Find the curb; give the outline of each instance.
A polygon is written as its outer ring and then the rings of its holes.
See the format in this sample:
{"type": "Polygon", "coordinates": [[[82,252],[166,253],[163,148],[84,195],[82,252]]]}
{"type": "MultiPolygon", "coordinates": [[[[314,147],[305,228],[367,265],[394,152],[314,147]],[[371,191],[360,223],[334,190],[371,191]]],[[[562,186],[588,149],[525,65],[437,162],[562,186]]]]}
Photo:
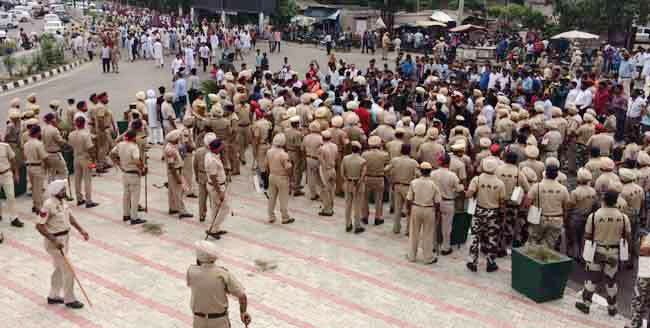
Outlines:
{"type": "Polygon", "coordinates": [[[33,75],[0,86],[2,87],[0,92],[4,92],[12,90],[31,84],[38,82],[47,78],[51,77],[70,71],[75,68],[88,61],[88,59],[80,59],[68,64],[63,65],[38,74],[33,75]]]}

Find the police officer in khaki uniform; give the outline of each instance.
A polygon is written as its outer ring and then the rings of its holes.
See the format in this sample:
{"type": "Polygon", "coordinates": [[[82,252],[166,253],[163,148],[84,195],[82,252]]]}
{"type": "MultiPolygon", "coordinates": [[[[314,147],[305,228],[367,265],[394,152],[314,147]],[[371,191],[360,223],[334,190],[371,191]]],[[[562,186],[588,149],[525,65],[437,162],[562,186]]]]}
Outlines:
{"type": "Polygon", "coordinates": [[[209,151],[209,144],[216,139],[217,138],[212,132],[204,134],[202,146],[197,149],[194,155],[193,166],[195,174],[195,178],[198,188],[198,192],[199,212],[198,214],[200,222],[206,221],[205,220],[207,209],[207,200],[208,194],[207,187],[208,179],[205,167],[205,158],[209,151]]]}
{"type": "Polygon", "coordinates": [[[307,182],[310,193],[310,199],[314,200],[318,199],[323,187],[319,171],[319,151],[320,147],[323,143],[323,139],[320,133],[320,125],[316,122],[309,123],[309,133],[303,139],[302,146],[302,150],[306,157],[307,169],[307,182]]]}
{"type": "Polygon", "coordinates": [[[179,149],[183,162],[183,172],[184,178],[187,184],[188,190],[185,195],[190,198],[197,198],[195,191],[194,181],[193,177],[195,174],[193,166],[194,150],[195,152],[196,146],[193,134],[191,130],[194,124],[194,119],[187,115],[183,120],[183,126],[181,129],[181,139],[179,145],[179,149]]]}
{"type": "Polygon", "coordinates": [[[251,123],[253,119],[253,114],[250,109],[250,105],[245,103],[247,98],[245,94],[238,94],[234,96],[234,101],[237,117],[239,118],[237,130],[238,135],[239,147],[239,158],[242,164],[246,166],[246,151],[251,141],[252,137],[251,123]]]}
{"type": "Polygon", "coordinates": [[[414,159],[418,159],[418,154],[420,147],[423,143],[427,141],[426,132],[426,124],[416,124],[414,131],[414,136],[409,139],[409,144],[410,142],[412,152],[411,155],[414,159]]]}
{"type": "Polygon", "coordinates": [[[616,168],[616,164],[611,158],[607,157],[602,157],[600,161],[600,175],[596,180],[594,184],[595,189],[601,196],[608,190],[610,185],[614,183],[621,183],[620,178],[614,172],[616,168]]]}
{"type": "Polygon", "coordinates": [[[344,153],[345,147],[349,141],[348,137],[346,133],[342,128],[344,122],[342,117],[337,115],[331,118],[331,126],[328,130],[332,136],[332,142],[336,144],[338,152],[336,166],[337,167],[336,186],[335,195],[343,195],[344,180],[339,169],[344,153]]]}
{"type": "Polygon", "coordinates": [[[537,175],[537,179],[542,180],[545,167],[544,163],[538,160],[537,159],[539,155],[539,149],[535,146],[527,146],[524,151],[526,156],[526,160],[519,162],[519,168],[521,169],[525,167],[531,168],[537,175]]]}
{"type": "Polygon", "coordinates": [[[13,151],[15,155],[16,164],[18,168],[22,167],[24,163],[24,159],[21,138],[21,114],[19,110],[14,108],[11,108],[8,113],[9,121],[5,129],[5,134],[3,140],[10,146],[13,151]]]}
{"type": "Polygon", "coordinates": [[[27,174],[32,187],[32,195],[33,203],[32,212],[37,213],[43,204],[43,188],[45,180],[45,173],[44,162],[48,155],[43,144],[40,139],[41,137],[41,128],[37,125],[32,125],[29,131],[29,138],[24,145],[25,164],[27,167],[27,174]]]}
{"type": "MultiPolygon", "coordinates": [[[[642,187],[637,184],[637,174],[634,169],[623,168],[619,168],[619,176],[623,186],[620,196],[622,198],[626,201],[627,205],[622,211],[628,218],[631,224],[631,228],[630,251],[632,255],[638,255],[639,245],[640,212],[644,202],[644,191],[642,187]]],[[[628,264],[632,264],[631,260],[628,264]]]]}
{"type": "MultiPolygon", "coordinates": [[[[362,198],[365,193],[363,190],[367,172],[367,160],[360,155],[362,147],[358,141],[353,141],[351,145],[352,149],[352,154],[347,155],[341,160],[340,173],[345,183],[344,187],[345,191],[345,216],[346,232],[352,231],[353,227],[351,216],[354,215],[354,233],[359,234],[366,230],[361,226],[360,222],[362,202],[362,198]]],[[[377,200],[381,205],[381,198],[377,200]]]]}
{"type": "Polygon", "coordinates": [[[183,166],[183,161],[178,148],[181,137],[181,131],[177,129],[170,132],[166,137],[167,143],[164,148],[164,152],[167,171],[168,186],[169,214],[172,215],[179,214],[179,219],[194,217],[187,211],[183,201],[183,193],[189,189],[182,172],[183,166]]]}
{"type": "Polygon", "coordinates": [[[432,167],[428,162],[424,162],[419,165],[421,176],[411,181],[409,185],[406,197],[407,207],[407,214],[411,223],[409,229],[409,250],[406,258],[411,262],[416,262],[418,247],[421,242],[423,250],[424,264],[432,264],[437,262],[437,257],[434,257],[433,249],[434,247],[434,236],[437,236],[437,229],[436,218],[440,216],[440,204],[442,200],[440,190],[434,181],[430,176],[432,167]]]}
{"type": "Polygon", "coordinates": [[[228,317],[228,294],[237,297],[239,303],[240,317],[243,324],[248,327],[252,320],[247,311],[247,297],[240,282],[225,268],[215,264],[219,254],[217,247],[214,243],[207,241],[197,241],[194,245],[196,249],[196,264],[189,267],[187,273],[187,284],[191,291],[190,307],[194,315],[193,322],[193,328],[228,328],[232,326],[228,317]]]}
{"type": "Polygon", "coordinates": [[[114,123],[112,113],[107,106],[109,100],[107,94],[104,92],[96,96],[99,101],[91,111],[91,120],[94,125],[93,133],[95,134],[96,138],[97,164],[97,172],[102,173],[111,166],[106,161],[106,156],[108,153],[112,143],[112,132],[115,131],[114,123]]]}
{"type": "Polygon", "coordinates": [[[532,204],[541,210],[541,218],[539,224],[532,224],[529,226],[530,236],[530,240],[537,245],[543,244],[550,249],[555,249],[562,229],[567,221],[568,211],[569,193],[566,187],[560,184],[557,179],[559,168],[554,165],[546,167],[543,180],[531,186],[527,196],[528,203],[532,204]]]}
{"type": "MultiPolygon", "coordinates": [[[[440,143],[436,142],[439,137],[439,133],[438,129],[432,127],[428,130],[427,135],[427,139],[419,147],[414,158],[421,162],[427,162],[431,164],[433,168],[438,168],[438,159],[441,154],[445,152],[444,147],[440,143]]],[[[411,144],[413,148],[413,143],[411,143],[411,144]]]]}
{"type": "Polygon", "coordinates": [[[384,169],[389,163],[389,154],[383,150],[381,146],[381,138],[377,136],[371,136],[368,140],[369,149],[363,152],[362,156],[366,161],[366,171],[364,191],[365,191],[365,197],[362,202],[362,217],[361,221],[365,224],[368,224],[369,216],[369,200],[372,194],[375,207],[375,217],[374,221],[375,225],[380,225],[384,223],[383,216],[383,194],[385,189],[384,185],[385,181],[385,173],[384,169]]]}
{"type": "MultiPolygon", "coordinates": [[[[16,156],[10,145],[4,142],[0,142],[0,187],[4,192],[6,198],[8,217],[12,219],[11,224],[12,226],[20,228],[25,225],[18,219],[15,207],[16,204],[14,190],[14,184],[19,182],[19,170],[16,161],[16,156]]],[[[2,209],[0,205],[0,220],[3,216],[2,209]]],[[[0,232],[0,243],[3,238],[0,232]]]]}
{"type": "Polygon", "coordinates": [[[391,160],[392,159],[398,157],[401,155],[401,147],[404,143],[402,139],[404,135],[404,130],[401,128],[399,128],[395,130],[394,134],[395,138],[385,143],[385,149],[388,153],[391,160]]]}
{"type": "Polygon", "coordinates": [[[110,155],[111,160],[119,167],[122,172],[123,202],[123,221],[129,222],[133,225],[138,224],[145,223],[146,220],[138,218],[138,206],[140,198],[141,182],[141,177],[147,173],[147,169],[144,164],[140,151],[136,142],[136,131],[130,130],[124,134],[124,140],[120,142],[111,150],[110,155]]]}
{"type": "Polygon", "coordinates": [[[92,156],[94,153],[94,144],[90,132],[86,127],[86,117],[82,114],[76,114],[74,120],[75,130],[71,132],[68,137],[68,141],[73,150],[74,159],[75,185],[75,189],[78,206],[85,204],[86,208],[90,208],[100,205],[92,201],[92,177],[90,165],[94,162],[92,156]],[[85,193],[85,198],[82,194],[82,180],[85,193]]]}
{"type": "MultiPolygon", "coordinates": [[[[461,183],[459,178],[455,174],[449,170],[450,160],[449,155],[443,152],[439,156],[438,162],[439,168],[435,170],[431,173],[431,177],[436,184],[441,194],[441,199],[439,203],[440,215],[440,226],[442,234],[442,246],[441,254],[445,256],[452,253],[451,242],[451,236],[453,219],[455,212],[455,201],[457,194],[464,191],[464,187],[461,183]]],[[[436,245],[439,242],[434,239],[436,245]]]]}
{"type": "Polygon", "coordinates": [[[286,129],[284,133],[286,140],[286,149],[289,155],[292,164],[291,183],[291,189],[293,193],[293,196],[301,196],[305,194],[300,190],[302,187],[301,185],[304,166],[304,156],[302,153],[301,148],[303,140],[303,134],[299,129],[300,117],[296,115],[291,117],[289,120],[290,124],[290,128],[286,129]]]}
{"type": "Polygon", "coordinates": [[[253,125],[253,151],[256,164],[252,165],[254,169],[259,168],[264,174],[268,174],[268,171],[265,171],[268,166],[266,162],[267,157],[266,155],[271,146],[272,123],[268,120],[272,117],[270,112],[265,112],[263,117],[255,122],[253,125]]]}
{"type": "Polygon", "coordinates": [[[616,298],[618,291],[616,276],[618,269],[620,257],[619,258],[620,251],[619,247],[621,239],[629,240],[631,233],[631,225],[627,216],[617,209],[616,205],[619,195],[616,191],[608,191],[604,193],[603,201],[603,207],[588,217],[585,227],[585,240],[590,240],[596,244],[595,256],[592,260],[587,259],[587,271],[589,275],[585,282],[585,286],[582,296],[582,301],[577,302],[575,306],[582,312],[588,314],[592,300],[592,297],[597,287],[595,283],[603,272],[604,276],[605,289],[607,294],[608,313],[611,317],[617,315],[616,298]]]}
{"type": "Polygon", "coordinates": [[[229,121],[231,131],[234,132],[227,136],[226,135],[226,139],[219,139],[223,141],[226,141],[225,145],[227,152],[223,156],[227,156],[230,163],[231,175],[240,175],[240,161],[239,144],[237,130],[239,124],[239,120],[238,116],[234,112],[235,108],[233,104],[229,103],[223,104],[224,114],[224,118],[229,121]]]}
{"type": "Polygon", "coordinates": [[[500,230],[500,236],[498,256],[503,257],[507,255],[507,249],[513,247],[520,247],[520,244],[515,242],[516,220],[519,215],[518,212],[526,192],[529,188],[528,182],[522,170],[516,166],[517,154],[510,152],[506,152],[504,156],[505,158],[505,164],[498,167],[495,174],[504,183],[506,190],[506,198],[504,210],[504,221],[500,230]],[[511,200],[516,188],[519,197],[516,201],[511,200]]]}
{"type": "MultiPolygon", "coordinates": [[[[234,132],[231,125],[229,120],[224,117],[224,112],[220,105],[219,107],[214,107],[210,114],[214,115],[210,121],[211,128],[215,135],[217,139],[221,140],[227,144],[228,143],[228,139],[234,132]]],[[[229,178],[232,170],[232,166],[230,162],[230,158],[228,155],[229,149],[227,146],[224,150],[224,154],[222,160],[227,174],[229,178]]]]}
{"type": "Polygon", "coordinates": [[[292,169],[292,165],[290,161],[289,156],[284,149],[286,142],[285,135],[280,133],[275,136],[272,141],[273,147],[266,152],[267,158],[265,162],[266,166],[265,171],[269,173],[269,199],[268,214],[270,223],[274,223],[276,219],[275,212],[275,207],[278,197],[280,202],[280,209],[282,217],[282,224],[289,224],[295,222],[295,219],[290,218],[288,211],[289,187],[290,182],[289,177],[292,169]]]}
{"type": "Polygon", "coordinates": [[[321,132],[323,143],[318,149],[319,167],[319,173],[322,184],[321,198],[322,202],[322,209],[318,214],[322,216],[333,216],[334,199],[336,184],[336,165],[338,154],[338,148],[335,143],[332,142],[332,136],[328,129],[321,132]]]}
{"type": "Polygon", "coordinates": [[[36,93],[32,93],[27,96],[25,109],[31,111],[37,116],[40,112],[40,107],[37,103],[36,93]]]}
{"type": "Polygon", "coordinates": [[[65,161],[60,153],[63,146],[67,146],[57,126],[56,115],[53,113],[47,113],[44,118],[45,124],[42,131],[42,137],[43,143],[48,154],[48,156],[45,160],[45,166],[48,172],[48,177],[50,180],[57,179],[66,178],[68,173],[65,161]]]}
{"type": "Polygon", "coordinates": [[[469,252],[472,261],[467,263],[467,268],[473,272],[477,272],[478,268],[479,249],[485,249],[488,255],[486,272],[493,272],[497,270],[496,258],[498,250],[499,234],[500,225],[499,215],[504,206],[506,199],[506,189],[504,184],[495,174],[498,164],[496,160],[492,158],[487,158],[482,163],[482,171],[481,175],[473,178],[470,183],[466,193],[466,198],[476,198],[476,207],[472,224],[471,230],[474,237],[469,252]]]}
{"type": "MultiPolygon", "coordinates": [[[[411,149],[410,148],[410,144],[403,144],[401,150],[401,156],[391,159],[389,163],[385,168],[385,172],[387,172],[391,182],[395,205],[394,212],[393,233],[399,234],[401,230],[401,224],[402,210],[406,203],[406,198],[411,181],[415,179],[418,169],[418,162],[409,157],[411,149]]],[[[407,234],[410,226],[410,220],[407,218],[407,234]]]]}
{"type": "Polygon", "coordinates": [[[66,195],[65,188],[66,184],[65,180],[54,180],[49,184],[47,189],[48,197],[40,210],[39,219],[36,228],[45,239],[45,249],[52,258],[55,269],[51,277],[51,286],[49,295],[47,299],[48,304],[65,304],[67,308],[78,309],[83,308],[83,303],[79,302],[74,295],[74,278],[70,266],[67,265],[64,256],[68,254],[69,250],[69,242],[70,226],[73,226],[83,237],[86,242],[89,238],[88,233],[81,227],[75,217],[71,214],[68,206],[64,199],[66,195]],[[59,297],[61,289],[63,289],[64,297],[59,297]]]}
{"type": "Polygon", "coordinates": [[[570,192],[569,201],[569,217],[567,237],[569,243],[567,253],[573,254],[575,258],[580,259],[582,255],[582,248],[584,241],[584,232],[587,216],[593,212],[598,204],[598,198],[595,189],[591,186],[592,176],[589,170],[581,167],[577,172],[577,176],[576,180],[577,184],[576,188],[570,192]]]}
{"type": "Polygon", "coordinates": [[[221,140],[213,139],[208,146],[210,151],[205,157],[204,164],[208,181],[208,186],[207,186],[211,204],[210,215],[211,224],[210,229],[206,231],[208,235],[216,239],[220,239],[220,236],[227,232],[221,229],[221,225],[224,221],[228,213],[231,212],[229,204],[226,199],[226,174],[221,159],[221,155],[225,146],[221,140]]]}

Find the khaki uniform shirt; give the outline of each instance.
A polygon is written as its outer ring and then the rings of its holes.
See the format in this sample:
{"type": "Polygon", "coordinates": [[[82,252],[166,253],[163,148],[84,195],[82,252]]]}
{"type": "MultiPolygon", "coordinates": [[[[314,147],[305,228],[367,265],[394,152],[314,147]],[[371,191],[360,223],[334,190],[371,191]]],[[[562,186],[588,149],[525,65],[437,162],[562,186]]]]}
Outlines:
{"type": "Polygon", "coordinates": [[[26,163],[33,164],[41,163],[48,155],[43,144],[40,140],[30,137],[24,146],[24,151],[25,159],[26,163]]]}
{"type": "Polygon", "coordinates": [[[360,142],[362,146],[366,144],[366,136],[364,132],[361,128],[355,126],[353,127],[347,127],[343,128],[343,130],[346,134],[347,135],[350,142],[355,141],[356,141],[360,142]]]}
{"type": "Polygon", "coordinates": [[[427,139],[425,137],[419,136],[414,136],[409,139],[409,143],[411,146],[411,157],[417,159],[418,157],[418,153],[421,146],[427,139]]]}
{"type": "Polygon", "coordinates": [[[383,140],[381,141],[385,144],[394,139],[395,139],[395,132],[394,128],[388,125],[382,124],[381,124],[369,135],[372,136],[378,136],[383,140]]]}
{"type": "Polygon", "coordinates": [[[598,134],[594,135],[590,138],[586,144],[588,148],[594,147],[598,147],[600,150],[600,156],[604,156],[609,157],[614,147],[615,141],[611,135],[603,133],[598,134]]]}
{"type": "Polygon", "coordinates": [[[521,169],[525,167],[529,167],[530,168],[537,174],[538,180],[539,181],[543,178],[543,174],[545,169],[545,166],[543,162],[536,160],[526,159],[519,164],[519,168],[521,169]]]}
{"type": "Polygon", "coordinates": [[[308,158],[316,159],[318,160],[320,146],[324,143],[322,137],[319,133],[310,133],[303,138],[302,147],[304,152],[308,158]]]}
{"type": "Polygon", "coordinates": [[[468,177],[467,172],[467,168],[463,159],[456,156],[456,155],[452,154],[451,156],[450,154],[450,162],[449,169],[462,181],[460,182],[464,182],[466,181],[468,177]]]}
{"type": "Polygon", "coordinates": [[[244,127],[249,126],[251,123],[251,113],[249,105],[240,105],[236,107],[236,112],[239,119],[239,126],[244,127]]]}
{"type": "Polygon", "coordinates": [[[564,208],[566,208],[569,200],[569,194],[567,188],[555,180],[545,179],[540,182],[533,185],[528,192],[528,197],[532,200],[534,205],[542,209],[542,216],[551,217],[556,217],[564,215],[564,208]]]}
{"type": "Polygon", "coordinates": [[[68,137],[68,141],[70,145],[73,149],[74,158],[80,160],[91,160],[90,150],[93,146],[92,138],[90,132],[86,129],[81,130],[75,130],[70,133],[68,137]]]}
{"type": "Polygon", "coordinates": [[[627,204],[627,210],[624,211],[626,215],[630,216],[634,215],[639,214],[645,197],[643,188],[642,188],[637,184],[633,182],[624,184],[620,196],[626,200],[627,204]]]}
{"type": "Polygon", "coordinates": [[[513,132],[515,128],[515,123],[511,120],[508,118],[503,118],[497,122],[495,129],[496,130],[497,138],[499,138],[499,140],[506,141],[512,141],[513,139],[513,132]]]}
{"type": "Polygon", "coordinates": [[[258,145],[263,144],[269,144],[270,142],[269,136],[269,132],[272,128],[271,122],[265,119],[260,119],[254,123],[253,128],[254,144],[258,145]]]}
{"type": "Polygon", "coordinates": [[[439,189],[435,182],[429,177],[421,177],[411,181],[407,195],[407,200],[411,201],[415,206],[431,207],[435,204],[439,204],[442,200],[442,197],[439,189]]]}
{"type": "Polygon", "coordinates": [[[422,162],[427,162],[431,164],[433,168],[437,168],[439,164],[438,163],[438,159],[441,154],[445,152],[444,147],[440,144],[432,140],[428,140],[421,144],[416,154],[415,158],[422,162]]]}
{"type": "Polygon", "coordinates": [[[559,130],[551,130],[546,133],[543,138],[541,142],[542,146],[543,146],[545,151],[550,152],[557,152],[559,148],[563,141],[563,138],[559,130]]]}
{"type": "Polygon", "coordinates": [[[53,153],[61,151],[61,147],[65,142],[61,135],[59,130],[54,126],[47,123],[43,128],[42,139],[47,152],[49,153],[53,153]]]}
{"type": "Polygon", "coordinates": [[[210,177],[216,176],[217,183],[222,184],[226,182],[226,174],[220,155],[211,152],[207,152],[204,158],[204,163],[205,171],[208,179],[207,182],[212,185],[210,177]]]}
{"type": "Polygon", "coordinates": [[[49,197],[44,203],[40,211],[38,224],[44,225],[49,233],[52,234],[70,230],[70,220],[69,222],[70,215],[67,203],[54,197],[49,197]]]}
{"type": "Polygon", "coordinates": [[[641,168],[637,170],[638,177],[637,182],[646,192],[650,191],[650,166],[646,166],[641,168]]]}
{"type": "Polygon", "coordinates": [[[273,147],[267,151],[267,162],[269,167],[269,171],[271,175],[278,176],[289,176],[289,173],[292,166],[288,154],[281,148],[273,147]]]}
{"type": "Polygon", "coordinates": [[[506,201],[506,191],[504,183],[494,174],[490,174],[482,173],[481,175],[473,178],[468,187],[468,196],[477,198],[477,205],[485,209],[496,209],[500,207],[502,202],[506,201]]]}
{"type": "Polygon", "coordinates": [[[198,148],[194,154],[193,163],[193,169],[196,175],[197,179],[199,183],[203,184],[208,182],[207,171],[206,173],[205,163],[206,155],[210,152],[206,146],[201,146],[203,147],[198,148]]]}
{"type": "Polygon", "coordinates": [[[480,140],[480,138],[487,138],[491,139],[492,132],[490,128],[486,125],[479,125],[475,130],[473,144],[478,144],[480,140]]]}
{"type": "Polygon", "coordinates": [[[241,298],[244,294],[244,290],[242,286],[229,271],[222,267],[217,266],[213,263],[208,264],[196,265],[190,266],[187,272],[187,284],[191,289],[191,300],[190,304],[192,312],[208,314],[213,313],[227,313],[228,307],[228,294],[241,298]]]}
{"type": "Polygon", "coordinates": [[[284,133],[286,140],[286,150],[290,152],[299,152],[302,144],[303,139],[303,135],[302,132],[294,128],[290,128],[286,130],[285,129],[284,133]]]}
{"type": "Polygon", "coordinates": [[[171,143],[167,143],[164,148],[165,160],[166,164],[167,162],[167,167],[171,169],[181,169],[184,165],[183,160],[178,149],[177,145],[171,143]]]}
{"type": "Polygon", "coordinates": [[[517,186],[521,187],[524,191],[528,191],[530,187],[526,178],[523,172],[516,166],[512,164],[504,164],[499,166],[495,172],[495,175],[504,183],[506,190],[506,198],[509,200],[511,197],[514,190],[517,186]]]}
{"type": "Polygon", "coordinates": [[[362,156],[366,161],[366,175],[369,177],[384,177],[384,168],[390,161],[388,153],[382,150],[378,149],[371,149],[363,152],[362,156]]]}
{"type": "Polygon", "coordinates": [[[331,128],[327,129],[330,131],[332,138],[331,136],[331,141],[337,145],[337,148],[339,153],[343,152],[345,145],[349,142],[348,139],[347,134],[340,128],[331,127],[331,128]]]}
{"type": "Polygon", "coordinates": [[[126,171],[138,171],[138,165],[141,159],[138,145],[134,142],[122,141],[115,146],[111,151],[111,155],[118,155],[122,169],[126,171]]]}
{"type": "Polygon", "coordinates": [[[397,139],[393,139],[385,144],[385,148],[389,155],[391,159],[396,157],[401,156],[401,148],[403,144],[402,140],[397,139]]]}
{"type": "Polygon", "coordinates": [[[628,217],[616,208],[610,208],[606,207],[600,209],[588,217],[585,227],[585,238],[589,239],[593,234],[593,238],[596,243],[609,246],[618,245],[621,238],[625,235],[629,236],[631,232],[631,226],[628,217]]]}
{"type": "Polygon", "coordinates": [[[576,133],[576,143],[584,145],[587,145],[590,139],[595,133],[595,128],[594,124],[586,123],[581,125],[578,129],[576,133]]]}
{"type": "Polygon", "coordinates": [[[9,145],[9,144],[2,142],[0,142],[0,172],[8,171],[11,167],[10,160],[14,159],[15,157],[15,153],[9,145]]]}
{"type": "Polygon", "coordinates": [[[431,178],[437,186],[443,200],[452,200],[456,198],[456,193],[464,191],[464,187],[461,183],[460,179],[452,172],[448,168],[442,167],[435,170],[431,173],[431,178]]]}
{"type": "Polygon", "coordinates": [[[590,171],[592,175],[592,182],[594,182],[598,179],[601,174],[601,168],[602,162],[600,157],[596,158],[593,158],[589,159],[587,163],[585,164],[584,168],[590,171]]]}
{"type": "Polygon", "coordinates": [[[385,169],[385,171],[389,172],[389,176],[391,177],[391,182],[394,184],[409,185],[412,180],[417,176],[418,164],[415,160],[407,156],[401,156],[391,159],[389,163],[385,169]]]}
{"type": "Polygon", "coordinates": [[[613,182],[620,182],[620,179],[617,175],[612,172],[603,172],[598,178],[595,183],[594,187],[597,192],[605,192],[608,190],[608,186],[613,182]]]}
{"type": "Polygon", "coordinates": [[[579,185],[570,193],[569,202],[569,207],[575,210],[579,214],[584,215],[589,213],[593,208],[596,203],[598,198],[595,189],[588,185],[579,185]]]}
{"type": "Polygon", "coordinates": [[[361,155],[352,153],[354,154],[347,155],[342,159],[340,171],[341,175],[344,179],[351,180],[357,180],[362,177],[363,169],[367,162],[361,155]]]}
{"type": "Polygon", "coordinates": [[[336,169],[336,162],[338,154],[338,150],[337,146],[332,142],[328,141],[323,143],[320,147],[318,151],[318,155],[320,162],[320,166],[324,169],[336,169]]]}

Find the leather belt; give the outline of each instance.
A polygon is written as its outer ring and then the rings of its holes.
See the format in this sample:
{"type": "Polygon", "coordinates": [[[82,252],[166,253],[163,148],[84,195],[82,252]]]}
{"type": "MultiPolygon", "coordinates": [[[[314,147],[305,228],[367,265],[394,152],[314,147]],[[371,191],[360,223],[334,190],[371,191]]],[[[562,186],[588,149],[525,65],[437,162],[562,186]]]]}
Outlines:
{"type": "Polygon", "coordinates": [[[425,207],[425,208],[429,207],[433,207],[433,205],[423,205],[415,203],[412,204],[419,207],[425,207]]]}
{"type": "Polygon", "coordinates": [[[246,124],[239,124],[239,127],[246,127],[250,126],[250,123],[246,124]]]}
{"type": "Polygon", "coordinates": [[[358,181],[361,179],[359,178],[346,178],[347,181],[358,181]]]}
{"type": "Polygon", "coordinates": [[[406,183],[396,182],[392,183],[395,184],[407,186],[410,186],[410,183],[406,183]]]}
{"type": "Polygon", "coordinates": [[[61,151],[48,151],[49,154],[57,154],[61,151]]]}
{"type": "Polygon", "coordinates": [[[124,171],[124,173],[129,174],[140,174],[140,172],[138,171],[124,171]]]}
{"type": "Polygon", "coordinates": [[[307,157],[312,159],[319,160],[319,158],[317,156],[307,155],[307,157]]]}
{"type": "Polygon", "coordinates": [[[601,245],[597,243],[597,247],[602,247],[608,249],[618,249],[620,246],[618,244],[614,245],[601,245]]]}
{"type": "Polygon", "coordinates": [[[383,175],[365,175],[368,177],[378,178],[382,178],[385,176],[383,175]]]}
{"type": "Polygon", "coordinates": [[[287,151],[290,152],[297,152],[300,150],[297,148],[288,148],[287,146],[287,151]]]}
{"type": "Polygon", "coordinates": [[[446,198],[442,197],[442,200],[445,201],[455,201],[455,198],[446,198]]]}
{"type": "Polygon", "coordinates": [[[64,230],[66,231],[63,231],[51,234],[55,237],[64,236],[68,234],[69,232],[69,230],[64,230]]]}
{"type": "Polygon", "coordinates": [[[10,168],[3,171],[0,171],[0,175],[4,174],[10,171],[10,168]]]}
{"type": "Polygon", "coordinates": [[[194,312],[194,315],[200,317],[210,319],[214,319],[223,317],[227,315],[227,311],[226,311],[222,313],[209,313],[207,314],[198,312],[194,312]]]}
{"type": "MultiPolygon", "coordinates": [[[[221,182],[223,183],[219,183],[218,186],[221,186],[226,184],[226,182],[221,182]]],[[[209,185],[214,186],[216,186],[212,183],[208,182],[209,185]]]]}
{"type": "Polygon", "coordinates": [[[25,163],[26,166],[40,166],[43,164],[41,163],[25,163]]]}

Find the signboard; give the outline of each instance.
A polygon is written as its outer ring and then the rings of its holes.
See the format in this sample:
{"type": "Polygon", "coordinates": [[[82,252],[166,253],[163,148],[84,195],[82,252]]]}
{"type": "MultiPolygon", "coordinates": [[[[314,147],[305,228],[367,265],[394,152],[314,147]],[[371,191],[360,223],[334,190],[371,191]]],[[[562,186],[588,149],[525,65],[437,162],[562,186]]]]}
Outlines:
{"type": "Polygon", "coordinates": [[[193,7],[206,10],[213,12],[218,12],[225,11],[231,13],[257,13],[262,12],[269,15],[275,12],[277,7],[277,0],[191,0],[192,6],[193,7]]]}

